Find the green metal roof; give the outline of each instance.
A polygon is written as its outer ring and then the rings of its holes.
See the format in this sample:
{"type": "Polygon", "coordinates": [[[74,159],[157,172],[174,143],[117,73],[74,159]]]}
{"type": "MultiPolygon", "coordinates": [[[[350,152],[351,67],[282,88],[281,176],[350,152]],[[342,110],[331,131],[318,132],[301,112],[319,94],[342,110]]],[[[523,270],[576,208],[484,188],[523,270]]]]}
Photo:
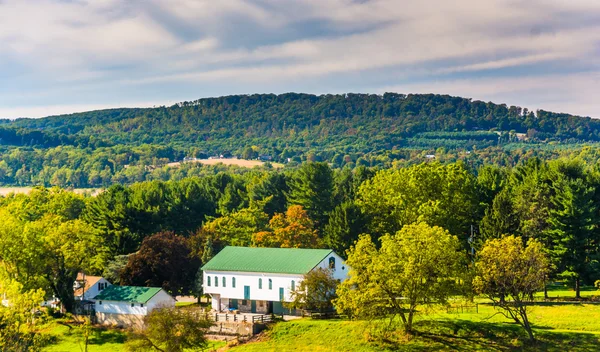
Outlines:
{"type": "Polygon", "coordinates": [[[161,290],[161,288],[151,287],[125,286],[120,286],[112,285],[103,290],[98,295],[94,296],[94,300],[119,301],[142,303],[146,303],[161,290]]]}
{"type": "Polygon", "coordinates": [[[329,249],[309,249],[287,248],[269,248],[239,247],[229,246],[221,250],[218,254],[202,267],[202,270],[219,271],[257,272],[295,274],[304,274],[310,271],[333,251],[329,249]]]}

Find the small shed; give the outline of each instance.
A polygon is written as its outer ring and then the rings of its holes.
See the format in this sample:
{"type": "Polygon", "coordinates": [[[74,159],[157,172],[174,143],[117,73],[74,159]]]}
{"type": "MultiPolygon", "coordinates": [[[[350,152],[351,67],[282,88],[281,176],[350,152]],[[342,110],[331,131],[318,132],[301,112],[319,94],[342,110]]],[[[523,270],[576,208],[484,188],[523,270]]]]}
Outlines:
{"type": "Polygon", "coordinates": [[[96,296],[94,298],[97,323],[105,325],[109,325],[125,327],[141,327],[145,316],[149,314],[153,309],[165,307],[171,308],[175,306],[175,299],[161,288],[153,287],[123,286],[116,286],[112,285],[105,289],[96,296]]]}

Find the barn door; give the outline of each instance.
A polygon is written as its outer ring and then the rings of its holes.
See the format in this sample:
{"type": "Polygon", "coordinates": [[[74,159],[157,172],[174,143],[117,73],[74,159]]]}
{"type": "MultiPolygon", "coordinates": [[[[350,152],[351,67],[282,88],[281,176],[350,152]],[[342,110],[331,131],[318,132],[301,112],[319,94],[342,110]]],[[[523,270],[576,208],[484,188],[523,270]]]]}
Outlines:
{"type": "Polygon", "coordinates": [[[246,300],[250,300],[250,286],[244,286],[244,299],[246,300]]]}

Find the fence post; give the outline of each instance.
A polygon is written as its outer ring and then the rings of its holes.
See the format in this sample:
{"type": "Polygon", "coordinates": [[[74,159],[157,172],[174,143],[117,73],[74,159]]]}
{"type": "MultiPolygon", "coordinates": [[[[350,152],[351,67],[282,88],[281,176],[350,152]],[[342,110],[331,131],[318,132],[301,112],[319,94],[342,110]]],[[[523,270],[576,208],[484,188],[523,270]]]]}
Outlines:
{"type": "Polygon", "coordinates": [[[218,313],[215,313],[215,322],[218,322],[218,313]]]}

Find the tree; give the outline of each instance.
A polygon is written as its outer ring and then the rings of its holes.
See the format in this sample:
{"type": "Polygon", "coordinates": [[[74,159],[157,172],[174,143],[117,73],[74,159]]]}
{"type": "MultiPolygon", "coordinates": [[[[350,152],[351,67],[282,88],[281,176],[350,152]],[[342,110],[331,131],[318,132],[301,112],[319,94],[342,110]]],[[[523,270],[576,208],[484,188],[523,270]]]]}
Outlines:
{"type": "Polygon", "coordinates": [[[130,254],[128,255],[118,255],[116,256],[106,264],[102,273],[102,277],[103,277],[110,282],[115,285],[121,285],[121,274],[123,270],[127,265],[129,261],[129,257],[134,254],[130,254]]]}
{"type": "Polygon", "coordinates": [[[461,250],[460,242],[446,230],[436,226],[432,227],[424,223],[407,225],[393,236],[388,234],[380,238],[381,246],[378,250],[369,235],[363,235],[349,251],[347,264],[350,268],[349,278],[340,285],[337,292],[339,297],[334,303],[338,311],[355,318],[377,318],[390,317],[390,326],[396,317],[400,316],[405,331],[411,333],[413,329],[413,318],[419,306],[437,303],[446,303],[448,297],[454,292],[455,280],[459,275],[461,267],[465,262],[465,257],[461,250]]]}
{"type": "Polygon", "coordinates": [[[466,247],[468,234],[472,225],[478,223],[479,206],[479,199],[476,189],[476,181],[474,175],[461,163],[445,165],[435,162],[431,162],[396,170],[384,170],[377,173],[375,177],[363,183],[358,192],[357,203],[370,218],[371,235],[378,236],[388,233],[395,233],[408,224],[422,221],[445,228],[451,233],[458,236],[466,247]]]}
{"type": "Polygon", "coordinates": [[[485,295],[493,301],[496,307],[500,308],[503,315],[521,325],[527,332],[531,341],[535,340],[532,330],[531,323],[527,314],[531,298],[533,294],[543,288],[548,270],[549,262],[543,250],[541,243],[534,239],[530,239],[525,247],[521,238],[513,236],[507,236],[499,239],[489,239],[478,253],[476,268],[477,275],[472,284],[478,293],[485,295]]]}
{"type": "Polygon", "coordinates": [[[173,308],[161,308],[159,307],[151,311],[144,319],[144,328],[129,335],[126,344],[128,350],[134,352],[150,351],[173,352],[182,352],[186,349],[198,349],[206,347],[207,343],[205,332],[213,324],[192,311],[173,308]]]}
{"type": "Polygon", "coordinates": [[[145,238],[138,252],[130,256],[127,264],[121,272],[121,282],[126,285],[148,286],[161,287],[174,296],[189,294],[193,292],[195,276],[200,266],[200,261],[192,252],[187,239],[176,235],[172,232],[161,232],[145,238]]]}
{"type": "Polygon", "coordinates": [[[553,208],[550,212],[549,222],[553,227],[547,232],[551,242],[550,255],[556,265],[560,276],[574,282],[576,298],[581,298],[580,291],[582,278],[590,268],[590,261],[598,252],[597,246],[598,242],[597,225],[598,208],[594,201],[594,190],[583,178],[571,179],[563,176],[558,178],[554,183],[555,194],[552,200],[553,208]]]}
{"type": "Polygon", "coordinates": [[[26,352],[31,351],[38,351],[41,346],[37,330],[36,323],[39,318],[36,318],[35,311],[39,306],[40,302],[44,300],[45,292],[40,289],[25,290],[23,285],[14,280],[8,278],[2,273],[0,273],[0,292],[6,295],[8,301],[7,305],[0,304],[0,351],[26,352]]]}
{"type": "Polygon", "coordinates": [[[345,257],[345,252],[359,237],[359,235],[368,231],[367,227],[368,221],[367,217],[355,203],[351,202],[344,202],[338,206],[332,211],[327,224],[324,229],[324,233],[323,242],[326,247],[335,251],[345,257]]]}
{"type": "Polygon", "coordinates": [[[490,238],[498,238],[505,234],[514,233],[518,228],[519,223],[514,210],[513,207],[511,194],[505,189],[501,190],[492,201],[492,206],[486,209],[485,214],[481,222],[480,231],[484,240],[490,238]]]}
{"type": "Polygon", "coordinates": [[[97,231],[88,224],[78,218],[82,214],[83,198],[72,193],[58,190],[38,189],[27,196],[23,195],[15,198],[0,210],[0,257],[8,276],[22,284],[25,290],[40,288],[50,289],[60,300],[65,310],[72,312],[74,305],[74,297],[73,284],[79,271],[84,270],[90,272],[99,270],[106,259],[108,252],[102,238],[97,231]]]}
{"type": "Polygon", "coordinates": [[[295,205],[300,205],[306,210],[310,217],[316,221],[318,227],[326,225],[329,212],[333,209],[333,174],[331,169],[327,163],[315,162],[309,162],[302,165],[293,175],[289,184],[290,190],[288,194],[288,203],[295,205]]]}
{"type": "Polygon", "coordinates": [[[296,290],[291,291],[292,302],[287,305],[290,309],[301,309],[320,312],[328,312],[333,310],[333,300],[337,298],[336,289],[339,284],[339,280],[335,279],[331,269],[316,268],[304,275],[303,279],[296,288],[296,290]]]}
{"type": "Polygon", "coordinates": [[[258,232],[253,235],[253,245],[260,247],[302,248],[320,248],[320,242],[313,222],[309,217],[307,213],[301,206],[296,205],[289,207],[285,214],[277,214],[270,220],[269,225],[272,231],[264,231],[258,232]]]}
{"type": "Polygon", "coordinates": [[[268,215],[258,208],[244,208],[244,209],[216,219],[206,223],[202,229],[206,236],[211,236],[214,240],[218,240],[228,245],[241,246],[249,246],[252,242],[253,234],[262,231],[266,231],[269,220],[268,215]]]}

